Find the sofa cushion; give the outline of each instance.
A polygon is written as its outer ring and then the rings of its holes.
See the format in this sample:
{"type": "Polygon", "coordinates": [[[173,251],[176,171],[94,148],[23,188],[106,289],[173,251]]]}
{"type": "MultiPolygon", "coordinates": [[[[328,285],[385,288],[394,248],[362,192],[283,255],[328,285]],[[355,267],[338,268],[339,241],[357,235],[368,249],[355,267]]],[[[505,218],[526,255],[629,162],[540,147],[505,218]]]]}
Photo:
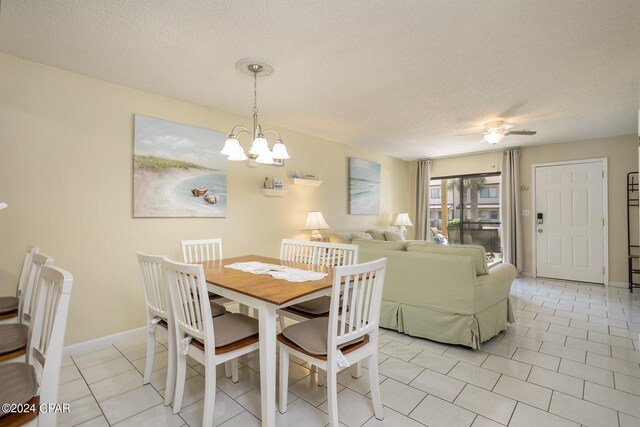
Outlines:
{"type": "Polygon", "coordinates": [[[476,245],[439,245],[431,243],[410,242],[406,250],[409,252],[417,252],[435,254],[466,256],[472,257],[474,261],[477,276],[486,275],[489,271],[486,261],[486,253],[484,247],[476,245]]]}
{"type": "Polygon", "coordinates": [[[403,235],[400,231],[387,230],[384,232],[385,238],[388,241],[405,241],[405,239],[403,235]]]}
{"type": "Polygon", "coordinates": [[[373,238],[369,233],[365,232],[355,232],[351,233],[351,239],[354,240],[372,240],[373,238]]]}
{"type": "Polygon", "coordinates": [[[331,234],[329,239],[331,243],[337,243],[350,244],[352,240],[352,233],[354,233],[350,231],[346,231],[344,232],[335,232],[331,234]]]}
{"type": "Polygon", "coordinates": [[[357,245],[362,249],[376,249],[381,250],[402,251],[406,251],[407,243],[406,241],[391,241],[369,240],[354,240],[353,243],[357,245]]]}

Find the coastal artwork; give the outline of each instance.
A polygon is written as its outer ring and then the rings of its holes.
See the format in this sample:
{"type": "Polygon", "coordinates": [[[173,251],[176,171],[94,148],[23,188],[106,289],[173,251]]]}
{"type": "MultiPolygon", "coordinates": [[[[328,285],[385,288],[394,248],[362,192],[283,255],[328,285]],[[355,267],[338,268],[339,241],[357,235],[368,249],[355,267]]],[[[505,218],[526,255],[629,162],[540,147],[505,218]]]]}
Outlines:
{"type": "Polygon", "coordinates": [[[135,114],[134,124],[133,193],[133,217],[225,217],[227,201],[227,160],[220,152],[227,137],[224,133],[195,127],[135,114]]]}
{"type": "Polygon", "coordinates": [[[379,214],[380,210],[380,196],[381,166],[380,164],[352,157],[349,157],[349,214],[379,214]]]}

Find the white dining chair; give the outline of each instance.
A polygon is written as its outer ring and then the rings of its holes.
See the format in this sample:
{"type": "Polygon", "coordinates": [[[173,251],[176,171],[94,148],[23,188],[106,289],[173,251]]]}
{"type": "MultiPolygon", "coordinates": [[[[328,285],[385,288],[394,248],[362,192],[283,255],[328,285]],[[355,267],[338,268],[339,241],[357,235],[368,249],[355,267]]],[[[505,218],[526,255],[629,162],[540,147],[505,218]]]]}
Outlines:
{"type": "Polygon", "coordinates": [[[173,405],[173,414],[178,413],[181,409],[184,387],[187,354],[205,366],[205,401],[203,419],[203,426],[213,426],[216,388],[216,366],[229,361],[237,364],[238,357],[259,349],[258,328],[258,320],[239,313],[232,313],[212,318],[203,269],[203,265],[180,263],[165,259],[164,264],[165,268],[164,273],[170,295],[173,317],[175,322],[177,367],[175,395],[173,405]]]}
{"type": "MultiPolygon", "coordinates": [[[[358,245],[283,239],[281,244],[280,259],[286,261],[305,263],[318,266],[333,267],[356,264],[358,260],[358,245]]],[[[328,316],[331,300],[330,296],[322,296],[314,299],[283,308],[277,310],[281,331],[286,327],[285,317],[299,322],[305,320],[328,316]]],[[[361,377],[361,364],[358,363],[352,373],[353,377],[357,378],[361,377]]],[[[324,385],[323,373],[318,372],[318,386],[324,385]]],[[[316,367],[312,365],[312,371],[316,372],[316,367]]]]}
{"type": "Polygon", "coordinates": [[[28,268],[29,272],[25,281],[23,290],[20,301],[18,314],[19,323],[12,323],[0,324],[0,362],[11,359],[28,361],[28,348],[30,333],[30,326],[36,305],[40,280],[39,279],[42,267],[53,265],[53,258],[43,254],[38,253],[34,253],[31,258],[31,264],[28,268]]]}
{"type": "Polygon", "coordinates": [[[0,324],[5,323],[20,323],[19,314],[19,307],[22,295],[25,288],[31,267],[32,256],[39,251],[39,248],[28,244],[16,290],[16,296],[4,296],[0,297],[0,324]]]}
{"type": "Polygon", "coordinates": [[[369,378],[375,417],[380,420],[384,418],[378,380],[378,337],[380,310],[387,259],[382,258],[377,260],[357,265],[336,267],[333,278],[330,312],[328,317],[307,320],[287,327],[277,336],[279,352],[279,411],[284,414],[287,409],[287,398],[289,358],[293,355],[326,371],[328,407],[331,426],[339,427],[337,397],[337,373],[351,365],[365,359],[369,361],[369,378]],[[343,302],[341,309],[340,302],[341,296],[343,302]]]}
{"type": "MultiPolygon", "coordinates": [[[[182,258],[184,263],[200,263],[206,261],[212,261],[222,259],[223,255],[222,248],[222,238],[211,238],[209,239],[181,240],[182,258]]],[[[228,299],[212,293],[209,294],[210,299],[214,299],[220,304],[232,301],[228,299]]],[[[242,310],[246,313],[247,310],[242,310]]]]}
{"type": "Polygon", "coordinates": [[[38,286],[39,290],[34,312],[31,335],[28,352],[28,362],[11,362],[0,364],[0,402],[33,405],[36,412],[1,414],[0,425],[36,425],[42,427],[55,427],[57,411],[49,410],[40,412],[41,405],[51,405],[58,404],[59,379],[63,345],[73,278],[67,271],[53,266],[42,266],[40,273],[38,286]]]}
{"type": "MultiPolygon", "coordinates": [[[[140,273],[140,277],[145,299],[147,323],[147,348],[145,370],[143,378],[143,384],[148,384],[151,378],[154,363],[157,331],[162,330],[167,333],[168,349],[168,362],[164,405],[170,405],[174,395],[176,375],[175,337],[174,324],[172,320],[172,313],[169,293],[164,276],[164,256],[152,255],[137,252],[140,273]]],[[[224,307],[211,301],[210,305],[212,316],[216,316],[228,313],[224,307]]]]}

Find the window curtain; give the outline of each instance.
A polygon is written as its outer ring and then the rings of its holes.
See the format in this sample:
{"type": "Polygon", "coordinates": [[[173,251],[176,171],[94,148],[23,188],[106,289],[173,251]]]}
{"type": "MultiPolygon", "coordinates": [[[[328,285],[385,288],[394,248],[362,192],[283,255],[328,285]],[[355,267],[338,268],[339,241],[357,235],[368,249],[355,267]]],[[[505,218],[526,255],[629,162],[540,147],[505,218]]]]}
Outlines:
{"type": "Polygon", "coordinates": [[[418,240],[431,240],[430,223],[430,186],[432,161],[427,159],[418,161],[417,175],[416,216],[415,238],[418,240]]]}
{"type": "Polygon", "coordinates": [[[520,149],[506,149],[503,154],[501,177],[501,228],[503,261],[514,265],[519,273],[523,267],[522,230],[522,219],[520,215],[520,170],[519,166],[520,158],[520,149]]]}

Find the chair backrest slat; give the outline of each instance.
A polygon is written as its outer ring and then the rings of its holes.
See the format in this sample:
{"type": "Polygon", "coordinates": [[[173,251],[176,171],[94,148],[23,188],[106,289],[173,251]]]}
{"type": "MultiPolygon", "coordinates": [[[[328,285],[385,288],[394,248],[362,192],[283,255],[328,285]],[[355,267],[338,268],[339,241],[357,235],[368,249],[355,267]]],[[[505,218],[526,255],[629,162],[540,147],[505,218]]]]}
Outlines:
{"type": "Polygon", "coordinates": [[[335,267],[345,265],[352,265],[358,263],[358,251],[359,247],[357,245],[310,241],[286,239],[282,239],[280,255],[281,260],[304,263],[314,265],[330,267],[335,267]]]}
{"type": "Polygon", "coordinates": [[[203,265],[181,263],[165,259],[164,264],[165,268],[164,273],[171,300],[171,305],[177,327],[182,336],[186,334],[205,341],[205,346],[214,345],[213,326],[211,318],[211,312],[206,284],[204,278],[203,265]]]}
{"type": "Polygon", "coordinates": [[[25,290],[22,301],[20,301],[19,310],[19,319],[21,323],[28,325],[31,323],[33,316],[33,310],[35,309],[38,296],[41,270],[43,266],[52,266],[54,261],[53,258],[44,254],[36,253],[32,255],[31,266],[25,287],[25,290]]]}
{"type": "Polygon", "coordinates": [[[328,332],[330,349],[360,337],[378,328],[383,285],[387,259],[383,258],[378,260],[356,265],[335,267],[329,316],[329,328],[328,332]],[[340,306],[340,299],[342,295],[342,306],[340,306]],[[342,317],[338,314],[342,311],[342,317]]]}
{"type": "Polygon", "coordinates": [[[39,252],[39,248],[28,244],[19,278],[16,294],[16,296],[19,300],[21,298],[25,291],[26,284],[31,270],[32,262],[33,255],[39,252]]]}
{"type": "Polygon", "coordinates": [[[182,240],[181,242],[183,262],[188,263],[198,263],[206,261],[210,261],[220,259],[223,257],[222,252],[222,238],[213,238],[211,239],[189,240],[182,240]]]}
{"type": "Polygon", "coordinates": [[[163,275],[164,269],[164,256],[152,255],[137,252],[141,281],[144,293],[147,312],[150,317],[157,316],[163,319],[167,320],[169,315],[169,300],[163,275]]]}

